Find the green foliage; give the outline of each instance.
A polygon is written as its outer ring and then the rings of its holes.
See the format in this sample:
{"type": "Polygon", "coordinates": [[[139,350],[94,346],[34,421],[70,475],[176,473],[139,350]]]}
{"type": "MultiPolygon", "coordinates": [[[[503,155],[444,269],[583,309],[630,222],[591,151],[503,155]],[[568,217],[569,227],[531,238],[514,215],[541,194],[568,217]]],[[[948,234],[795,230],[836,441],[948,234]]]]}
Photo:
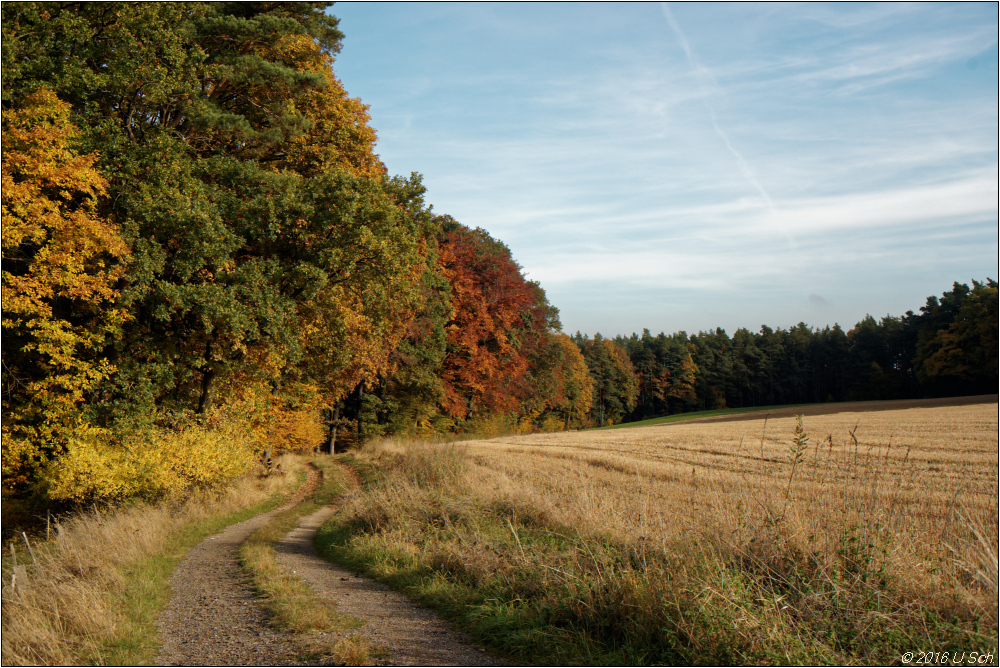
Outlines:
{"type": "Polygon", "coordinates": [[[996,390],[998,371],[997,347],[998,343],[998,287],[996,281],[988,280],[984,283],[974,282],[971,290],[964,284],[955,283],[951,293],[945,293],[940,301],[933,297],[928,298],[927,305],[921,308],[921,315],[912,317],[918,330],[914,363],[918,379],[934,394],[989,392],[996,390]]]}
{"type": "MultiPolygon", "coordinates": [[[[26,484],[50,452],[59,452],[71,432],[77,437],[62,475],[104,462],[123,475],[129,466],[160,467],[134,458],[154,456],[124,445],[130,430],[149,431],[165,415],[193,410],[208,415],[217,402],[228,403],[270,381],[278,411],[297,411],[297,396],[314,395],[333,405],[361,385],[372,385],[394,368],[393,354],[422,304],[421,276],[429,271],[438,229],[425,206],[419,177],[386,179],[364,105],[348,96],[330,68],[342,36],[321,3],[83,4],[22,3],[4,10],[4,326],[19,338],[16,349],[5,345],[5,410],[25,410],[5,439],[5,479],[26,484]],[[84,247],[74,253],[84,268],[68,268],[76,283],[32,269],[31,257],[44,259],[50,247],[66,258],[64,238],[84,247]],[[18,295],[27,295],[47,308],[45,300],[67,304],[66,289],[77,299],[71,313],[25,319],[18,295]],[[71,372],[58,375],[31,339],[48,330],[61,338],[58,366],[71,372]],[[40,151],[62,181],[54,185],[20,156],[40,151]],[[33,126],[54,128],[44,145],[29,136],[33,126]],[[34,92],[42,84],[53,91],[40,107],[34,92]],[[7,457],[7,445],[18,441],[18,457],[7,457]],[[56,390],[46,393],[30,385],[41,381],[56,390]],[[63,402],[56,411],[49,395],[63,402]]],[[[129,481],[120,490],[58,491],[64,496],[124,494],[129,481]]]]}
{"type": "MultiPolygon", "coordinates": [[[[637,407],[625,418],[634,421],[681,412],[791,404],[985,394],[995,392],[997,383],[997,283],[989,278],[984,284],[973,280],[973,288],[958,283],[940,299],[930,296],[918,315],[910,312],[901,317],[888,316],[878,319],[868,315],[846,333],[839,325],[814,330],[802,322],[786,331],[762,326],[758,333],[741,328],[731,337],[722,329],[689,336],[684,332],[653,336],[645,329],[642,336],[618,337],[614,341],[627,352],[640,381],[637,407]]],[[[586,339],[578,335],[574,340],[582,348],[586,339]]]]}
{"type": "Polygon", "coordinates": [[[593,340],[582,339],[582,352],[588,366],[593,383],[592,417],[599,427],[617,423],[635,407],[639,392],[639,380],[625,350],[611,341],[605,339],[598,334],[593,340]]]}
{"type": "MultiPolygon", "coordinates": [[[[16,65],[3,73],[8,104],[19,105],[24,91],[45,80],[71,105],[82,129],[84,146],[100,151],[108,189],[102,209],[120,226],[135,255],[120,302],[135,316],[118,351],[121,374],[113,391],[125,404],[105,418],[146,410],[154,403],[210,410],[218,385],[241,373],[269,377],[288,372],[313,351],[328,351],[334,366],[320,373],[364,376],[381,362],[370,351],[392,348],[412,299],[412,265],[422,263],[418,231],[382,185],[384,169],[372,152],[375,143],[364,106],[349,99],[330,71],[331,57],[339,48],[338,22],[313,4],[201,4],[61,6],[25,3],[4,14],[5,61],[16,65]],[[302,324],[320,317],[328,340],[317,347],[313,331],[302,324]],[[354,370],[344,361],[351,356],[367,360],[354,370]]],[[[314,378],[342,394],[360,379],[314,378]]],[[[314,376],[315,368],[296,371],[314,376]]]]}

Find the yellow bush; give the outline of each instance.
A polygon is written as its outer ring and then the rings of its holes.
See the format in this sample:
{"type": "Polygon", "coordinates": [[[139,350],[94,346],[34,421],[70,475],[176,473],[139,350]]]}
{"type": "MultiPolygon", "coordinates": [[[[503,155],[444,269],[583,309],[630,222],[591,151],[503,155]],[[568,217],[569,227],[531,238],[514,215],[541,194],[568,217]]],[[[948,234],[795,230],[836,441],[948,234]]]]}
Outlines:
{"type": "Polygon", "coordinates": [[[516,415],[490,414],[486,414],[469,419],[463,424],[464,432],[477,435],[483,438],[492,438],[506,434],[515,433],[517,430],[518,424],[516,415]]]}
{"type": "Polygon", "coordinates": [[[49,469],[47,476],[49,496],[54,499],[80,502],[138,497],[150,499],[173,495],[192,486],[218,484],[243,474],[252,467],[258,447],[251,433],[228,420],[209,426],[193,424],[178,432],[163,430],[133,436],[117,443],[105,434],[70,440],[67,452],[49,469]]]}
{"type": "Polygon", "coordinates": [[[538,427],[538,431],[542,433],[550,433],[562,431],[565,429],[565,423],[563,418],[557,415],[551,413],[547,413],[538,427]]]}

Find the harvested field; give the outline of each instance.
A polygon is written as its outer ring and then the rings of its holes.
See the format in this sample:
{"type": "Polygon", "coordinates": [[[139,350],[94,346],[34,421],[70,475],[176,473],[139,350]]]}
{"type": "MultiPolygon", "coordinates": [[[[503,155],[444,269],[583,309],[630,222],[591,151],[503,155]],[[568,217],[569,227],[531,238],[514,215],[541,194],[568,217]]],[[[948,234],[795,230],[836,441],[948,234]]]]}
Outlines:
{"type": "Polygon", "coordinates": [[[468,442],[470,487],[486,497],[517,497],[553,522],[667,549],[678,537],[703,532],[736,545],[779,517],[803,545],[826,554],[845,551],[844,540],[889,551],[889,561],[915,597],[944,603],[940,573],[957,568],[968,590],[957,598],[995,614],[998,483],[998,422],[996,401],[987,403],[840,413],[805,417],[800,452],[794,453],[797,422],[793,417],[738,416],[741,420],[708,420],[631,429],[536,435],[468,442]]]}
{"type": "Polygon", "coordinates": [[[373,482],[352,498],[327,534],[332,551],[354,567],[399,586],[461,621],[472,635],[513,657],[533,663],[603,664],[892,664],[917,646],[949,651],[994,647],[997,629],[997,402],[902,408],[793,417],[764,416],[727,422],[693,421],[636,428],[498,438],[447,445],[386,440],[368,445],[358,456],[373,482]]]}

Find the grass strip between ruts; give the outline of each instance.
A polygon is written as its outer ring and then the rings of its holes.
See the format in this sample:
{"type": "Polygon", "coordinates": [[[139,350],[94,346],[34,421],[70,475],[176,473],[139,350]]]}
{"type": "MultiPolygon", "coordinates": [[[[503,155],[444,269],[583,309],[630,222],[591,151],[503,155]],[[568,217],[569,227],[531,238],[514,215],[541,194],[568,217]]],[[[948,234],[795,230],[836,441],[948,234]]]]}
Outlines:
{"type": "MultiPolygon", "coordinates": [[[[91,657],[93,665],[149,665],[153,663],[161,644],[156,619],[170,600],[170,579],[175,569],[189,551],[207,537],[218,533],[228,527],[279,507],[288,499],[291,491],[282,491],[275,494],[262,503],[228,514],[212,516],[178,529],[171,537],[171,548],[169,552],[144,558],[121,568],[121,574],[127,583],[125,593],[111,602],[118,611],[120,622],[115,638],[106,642],[100,656],[91,657]]],[[[300,476],[300,485],[305,476],[300,476]]],[[[296,473],[304,473],[300,468],[296,473]]]]}
{"type": "Polygon", "coordinates": [[[332,642],[319,640],[312,635],[318,633],[344,631],[360,627],[364,621],[338,613],[336,604],[317,595],[308,583],[281,566],[277,560],[276,544],[297,527],[302,518],[333,502],[347,488],[343,474],[329,457],[320,457],[310,463],[320,470],[320,480],[315,490],[297,505],[274,515],[267,524],[253,533],[238,550],[238,557],[242,567],[249,575],[254,588],[262,597],[264,607],[274,626],[300,635],[304,643],[304,654],[299,658],[309,660],[332,658],[338,665],[367,665],[372,657],[383,655],[385,651],[371,645],[361,636],[344,637],[332,642]]]}

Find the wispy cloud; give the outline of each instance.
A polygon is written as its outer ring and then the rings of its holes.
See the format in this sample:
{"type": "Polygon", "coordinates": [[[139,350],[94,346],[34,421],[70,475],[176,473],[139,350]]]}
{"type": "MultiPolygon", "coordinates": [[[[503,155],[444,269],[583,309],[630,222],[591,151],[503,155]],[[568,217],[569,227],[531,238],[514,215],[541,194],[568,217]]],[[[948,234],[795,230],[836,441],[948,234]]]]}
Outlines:
{"type": "MultiPolygon", "coordinates": [[[[708,98],[704,97],[703,102],[710,118],[712,126],[716,134],[735,159],[740,172],[760,195],[772,215],[775,215],[775,208],[771,197],[758,180],[744,156],[734,147],[728,136],[719,124],[714,109],[708,98]]],[[[685,53],[688,64],[702,82],[708,82],[712,80],[711,74],[698,60],[670,9],[668,3],[661,3],[661,7],[666,20],[676,36],[685,53]]]]}
{"type": "MultiPolygon", "coordinates": [[[[527,272],[545,286],[568,328],[596,327],[609,334],[633,327],[688,328],[740,322],[796,323],[795,310],[847,323],[866,312],[899,313],[957,281],[995,271],[997,259],[997,156],[996,11],[980,5],[600,5],[469,5],[445,6],[401,5],[392,15],[369,9],[381,41],[357,55],[361,75],[344,83],[371,106],[380,150],[392,172],[422,171],[436,210],[487,230],[507,242],[527,272]]],[[[351,32],[338,64],[350,58],[351,32]]],[[[340,11],[359,12],[369,6],[348,4],[340,11]]]]}

